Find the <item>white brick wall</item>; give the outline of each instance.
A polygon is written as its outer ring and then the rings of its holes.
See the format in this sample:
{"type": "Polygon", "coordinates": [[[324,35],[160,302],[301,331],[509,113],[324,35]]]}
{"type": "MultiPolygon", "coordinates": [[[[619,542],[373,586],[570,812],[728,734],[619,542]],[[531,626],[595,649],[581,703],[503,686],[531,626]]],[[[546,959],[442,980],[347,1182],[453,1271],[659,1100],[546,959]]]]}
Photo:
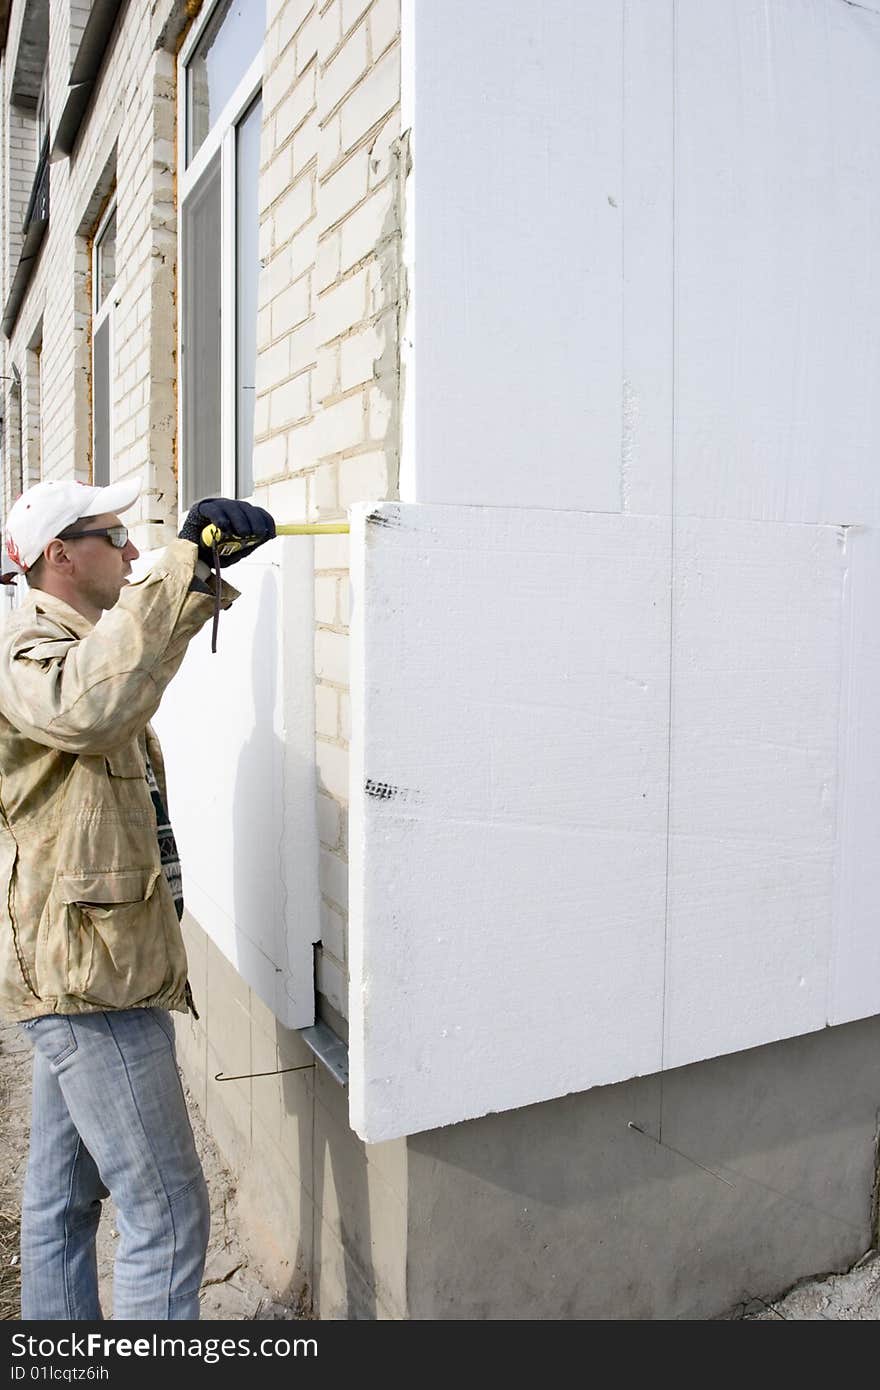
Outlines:
{"type": "Polygon", "coordinates": [[[27,347],[25,355],[25,369],[22,374],[23,406],[24,483],[27,487],[41,480],[42,472],[41,370],[41,344],[34,347],[27,347]]]}
{"type": "Polygon", "coordinates": [[[79,48],[79,43],[91,9],[92,0],[69,0],[69,36],[68,51],[69,57],[66,71],[63,75],[67,78],[79,48]]]}
{"type": "MultiPolygon", "coordinates": [[[[257,498],[282,520],[343,518],[351,501],[396,495],[400,207],[399,0],[268,0],[260,177],[261,253],[254,461],[257,498]]],[[[94,195],[115,154],[118,278],[115,290],[113,407],[115,475],[141,473],[147,486],[136,511],[135,543],[152,546],[167,539],[176,514],[177,343],[176,338],[176,71],[174,55],[152,44],[179,8],[172,0],[131,0],[99,83],[75,157],[52,165],[51,226],[4,360],[26,370],[26,346],[43,317],[41,400],[43,476],[88,476],[91,464],[90,339],[90,248],[100,209],[94,195]]],[[[319,974],[334,1008],[344,1013],[346,834],[348,787],[348,538],[328,536],[315,541],[317,771],[327,956],[319,974]]],[[[17,258],[10,218],[22,215],[32,186],[33,134],[24,116],[15,112],[4,128],[4,237],[9,259],[17,258]]],[[[50,10],[50,112],[60,111],[87,4],[77,0],[50,10]]],[[[9,51],[15,52],[21,5],[13,5],[9,51]]],[[[28,467],[33,467],[33,436],[26,433],[28,467]]]]}
{"type": "MultiPolygon", "coordinates": [[[[168,21],[174,0],[132,0],[125,12],[85,121],[75,157],[51,165],[50,225],[5,355],[25,375],[27,348],[42,317],[41,389],[42,476],[91,476],[90,331],[90,243],[102,205],[97,193],[116,145],[118,276],[116,290],[113,398],[115,477],[140,472],[146,486],[133,516],[136,543],[147,548],[169,538],[176,515],[176,322],[175,318],[176,234],[175,144],[176,77],[174,56],[144,41],[144,35],[168,21]]],[[[50,6],[50,126],[53,130],[66,95],[71,63],[88,5],[79,3],[50,6]]],[[[4,125],[4,148],[20,149],[21,170],[10,168],[4,183],[4,224],[23,213],[32,186],[35,152],[27,118],[13,109],[4,125]]],[[[7,62],[15,60],[21,4],[13,6],[7,62]]],[[[37,454],[30,418],[26,427],[26,464],[34,479],[37,454]]],[[[9,259],[18,260],[13,227],[8,242],[9,259]]]]}
{"type": "MultiPolygon", "coordinates": [[[[270,0],[266,55],[261,204],[261,274],[256,416],[258,493],[265,498],[266,480],[292,475],[304,483],[303,510],[284,512],[284,520],[342,518],[351,501],[396,495],[399,448],[397,433],[400,198],[398,139],[400,133],[399,0],[329,0],[309,6],[301,0],[270,0]]],[[[338,1013],[346,1014],[345,983],[347,882],[345,819],[348,799],[348,545],[346,537],[326,537],[315,541],[316,708],[319,832],[322,844],[323,952],[318,968],[318,986],[338,1013]]]]}
{"type": "MultiPolygon", "coordinates": [[[[267,0],[260,203],[260,282],[254,464],[257,499],[282,520],[340,518],[353,497],[396,495],[397,304],[393,295],[377,300],[375,264],[397,265],[399,104],[394,52],[399,42],[399,0],[267,0]],[[393,404],[381,438],[369,433],[383,424],[369,392],[381,383],[393,404]]],[[[176,45],[199,8],[198,0],[128,0],[73,158],[51,166],[51,225],[10,342],[0,339],[3,376],[18,364],[26,391],[26,351],[42,318],[41,395],[44,476],[90,476],[91,240],[113,179],[118,203],[113,400],[117,473],[140,473],[147,484],[136,514],[135,542],[143,548],[167,540],[176,516],[177,336],[175,58],[156,41],[176,45]]],[[[311,1134],[317,1108],[307,1094],[299,1110],[287,1075],[221,1088],[210,1083],[214,1071],[262,1072],[311,1060],[299,1038],[282,1030],[205,934],[185,918],[191,977],[204,1006],[201,1023],[178,1022],[178,1041],[188,1080],[228,1158],[244,1151],[258,1177],[261,1231],[267,1162],[275,1176],[276,1210],[289,1220],[279,1235],[279,1286],[314,1275],[334,1306],[331,1238],[338,1243],[341,1291],[351,1251],[335,1185],[323,1183],[323,1203],[302,1230],[320,1222],[322,1259],[318,1271],[306,1252],[294,1267],[303,1192],[314,1190],[309,1169],[297,1170],[301,1132],[311,1134]],[[229,1033],[227,1002],[243,1024],[229,1033]]],[[[347,1011],[348,591],[348,537],[315,538],[316,799],[323,896],[316,984],[334,1021],[347,1011]]],[[[5,122],[0,157],[3,187],[0,268],[6,298],[11,247],[9,210],[23,213],[33,183],[33,136],[26,124],[5,122]]],[[[50,13],[50,109],[54,121],[61,107],[88,0],[53,1],[50,13]]],[[[7,476],[19,459],[6,381],[4,458],[7,476]]],[[[0,84],[16,51],[23,0],[13,0],[7,54],[0,56],[0,84]]],[[[398,1274],[390,1293],[377,1264],[384,1309],[398,1316],[405,1302],[398,1274]]],[[[388,1153],[351,1149],[377,1173],[388,1153]]]]}

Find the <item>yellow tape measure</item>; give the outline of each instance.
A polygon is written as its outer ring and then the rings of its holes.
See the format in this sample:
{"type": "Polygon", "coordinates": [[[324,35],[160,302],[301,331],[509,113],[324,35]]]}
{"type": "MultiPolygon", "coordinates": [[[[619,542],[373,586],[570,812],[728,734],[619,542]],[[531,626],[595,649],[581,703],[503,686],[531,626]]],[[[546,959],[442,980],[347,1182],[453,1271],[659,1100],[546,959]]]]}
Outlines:
{"type": "MultiPolygon", "coordinates": [[[[347,522],[331,522],[333,523],[295,524],[278,524],[275,531],[278,536],[295,535],[349,534],[350,528],[347,522]]],[[[220,554],[225,555],[233,553],[254,538],[225,538],[219,527],[212,523],[206,526],[201,533],[201,542],[209,550],[216,540],[220,554]]]]}

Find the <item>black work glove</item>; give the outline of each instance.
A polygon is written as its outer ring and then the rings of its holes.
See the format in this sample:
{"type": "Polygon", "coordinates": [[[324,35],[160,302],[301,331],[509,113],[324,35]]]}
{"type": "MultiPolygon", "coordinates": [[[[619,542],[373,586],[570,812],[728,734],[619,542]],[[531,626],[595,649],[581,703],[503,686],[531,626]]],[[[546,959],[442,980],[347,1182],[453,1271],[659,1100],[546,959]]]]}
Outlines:
{"type": "Polygon", "coordinates": [[[235,563],[275,536],[275,521],[266,510],[238,500],[223,498],[208,498],[197,503],[190,509],[178,537],[197,543],[200,558],[210,566],[218,563],[222,568],[235,563]],[[206,544],[201,533],[210,525],[217,527],[220,533],[216,545],[206,544]]]}

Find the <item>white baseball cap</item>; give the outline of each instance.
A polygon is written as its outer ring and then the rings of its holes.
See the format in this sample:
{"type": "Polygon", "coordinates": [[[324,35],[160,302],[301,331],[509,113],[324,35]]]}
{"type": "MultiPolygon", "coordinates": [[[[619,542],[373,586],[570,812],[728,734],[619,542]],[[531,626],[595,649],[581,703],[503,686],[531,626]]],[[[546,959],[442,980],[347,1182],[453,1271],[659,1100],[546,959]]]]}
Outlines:
{"type": "Polygon", "coordinates": [[[104,487],[95,487],[72,480],[47,480],[32,486],[19,497],[10,510],[5,531],[6,548],[10,558],[25,572],[40,558],[46,545],[80,518],[108,513],[119,514],[132,505],[139,496],[142,484],[140,478],[130,478],[104,487]]]}

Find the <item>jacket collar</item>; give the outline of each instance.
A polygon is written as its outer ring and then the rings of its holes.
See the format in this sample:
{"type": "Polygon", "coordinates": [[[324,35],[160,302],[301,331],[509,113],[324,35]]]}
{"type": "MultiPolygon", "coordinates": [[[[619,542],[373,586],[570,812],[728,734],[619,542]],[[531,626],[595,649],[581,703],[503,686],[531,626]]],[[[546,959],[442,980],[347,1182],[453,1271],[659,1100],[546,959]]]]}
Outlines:
{"type": "Polygon", "coordinates": [[[71,631],[73,635],[79,638],[87,636],[94,626],[92,622],[70,605],[58,597],[40,589],[30,589],[22,608],[32,607],[37,613],[44,614],[54,619],[71,631]]]}

